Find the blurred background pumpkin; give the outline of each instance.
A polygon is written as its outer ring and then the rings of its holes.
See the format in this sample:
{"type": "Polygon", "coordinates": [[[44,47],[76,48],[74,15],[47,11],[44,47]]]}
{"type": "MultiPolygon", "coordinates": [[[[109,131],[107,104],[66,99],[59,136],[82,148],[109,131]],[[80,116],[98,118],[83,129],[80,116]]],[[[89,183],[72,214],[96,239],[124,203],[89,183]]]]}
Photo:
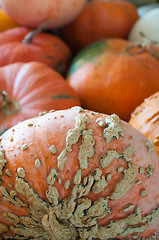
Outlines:
{"type": "Polygon", "coordinates": [[[0,32],[2,32],[9,29],[14,28],[19,26],[19,24],[13,20],[13,19],[8,16],[2,8],[0,8],[0,32]]]}
{"type": "Polygon", "coordinates": [[[123,0],[116,1],[94,0],[89,0],[84,7],[80,14],[69,24],[65,26],[59,30],[60,34],[64,40],[72,50],[73,52],[77,52],[87,45],[102,39],[107,38],[126,38],[130,30],[139,17],[138,15],[137,8],[131,3],[127,2],[123,0]]]}
{"type": "Polygon", "coordinates": [[[144,100],[134,111],[131,115],[130,121],[129,122],[132,126],[138,130],[143,134],[149,139],[152,141],[157,152],[159,155],[159,92],[156,92],[148,98],[144,99],[144,100]]]}
{"type": "Polygon", "coordinates": [[[27,1],[23,0],[18,2],[18,4],[17,5],[17,0],[1,0],[1,5],[8,15],[18,23],[21,25],[34,28],[37,27],[47,20],[52,20],[52,24],[48,27],[53,28],[63,26],[71,21],[75,18],[76,18],[84,6],[86,0],[59,0],[61,1],[53,0],[35,0],[27,1]]]}
{"type": "Polygon", "coordinates": [[[43,33],[39,32],[38,28],[33,31],[31,29],[23,27],[20,27],[12,29],[0,33],[0,66],[5,66],[5,65],[17,62],[28,62],[35,61],[43,63],[62,74],[66,73],[68,67],[71,59],[71,51],[67,45],[57,36],[42,32],[43,33]]]}
{"type": "Polygon", "coordinates": [[[91,44],[79,52],[74,59],[71,65],[68,73],[67,80],[71,87],[78,93],[82,106],[85,108],[104,113],[110,114],[115,113],[119,115],[121,119],[128,121],[132,112],[144,99],[152,94],[159,89],[159,48],[151,45],[135,46],[129,41],[120,39],[107,39],[91,44]]]}

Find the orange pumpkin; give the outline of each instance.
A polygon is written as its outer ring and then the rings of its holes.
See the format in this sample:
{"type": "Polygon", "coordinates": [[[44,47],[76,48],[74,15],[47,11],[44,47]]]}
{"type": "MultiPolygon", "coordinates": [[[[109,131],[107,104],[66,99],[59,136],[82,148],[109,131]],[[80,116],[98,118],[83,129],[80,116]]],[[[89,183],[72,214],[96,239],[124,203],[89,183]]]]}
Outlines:
{"type": "Polygon", "coordinates": [[[158,61],[159,53],[159,48],[154,46],[149,46],[150,49],[143,47],[138,47],[132,48],[131,42],[121,39],[110,39],[97,42],[83,49],[74,59],[71,65],[68,73],[67,80],[70,85],[79,95],[81,103],[84,108],[108,114],[117,113],[121,119],[128,121],[131,114],[138,105],[147,97],[159,90],[159,59],[158,61]]]}
{"type": "Polygon", "coordinates": [[[14,28],[19,26],[19,24],[17,23],[6,14],[2,8],[0,8],[0,32],[2,32],[9,29],[14,28]]]}
{"type": "Polygon", "coordinates": [[[71,56],[71,52],[69,48],[59,37],[46,33],[37,33],[38,29],[32,32],[29,28],[20,27],[18,28],[10,29],[10,30],[0,33],[0,66],[4,66],[11,63],[18,62],[26,62],[35,61],[43,63],[54,69],[62,74],[64,74],[67,68],[70,61],[71,56]]]}
{"type": "Polygon", "coordinates": [[[159,158],[149,140],[127,123],[120,120],[116,114],[110,116],[93,112],[76,107],[71,109],[58,111],[22,122],[10,129],[1,137],[0,160],[0,173],[1,177],[0,196],[0,236],[4,239],[45,239],[52,240],[99,239],[103,240],[116,238],[123,239],[148,239],[157,237],[159,233],[159,158]]]}
{"type": "Polygon", "coordinates": [[[131,115],[130,121],[129,122],[133,127],[137,129],[141,132],[149,139],[152,141],[157,152],[159,155],[159,92],[156,92],[148,98],[147,98],[143,101],[141,105],[139,105],[131,115]]]}
{"type": "Polygon", "coordinates": [[[4,132],[7,129],[18,123],[18,121],[22,121],[29,118],[37,115],[41,112],[46,111],[53,109],[59,110],[60,109],[65,109],[76,105],[80,105],[77,95],[69,85],[64,80],[62,76],[50,68],[43,64],[36,62],[32,62],[30,63],[16,63],[9,65],[0,68],[0,133],[4,132]]]}
{"type": "Polygon", "coordinates": [[[60,29],[60,33],[62,37],[65,41],[71,48],[75,53],[87,45],[104,38],[126,38],[132,27],[139,17],[137,12],[137,8],[131,3],[127,2],[123,0],[115,1],[107,0],[109,1],[101,0],[90,0],[92,1],[87,1],[87,3],[77,18],[67,25],[60,29]]]}

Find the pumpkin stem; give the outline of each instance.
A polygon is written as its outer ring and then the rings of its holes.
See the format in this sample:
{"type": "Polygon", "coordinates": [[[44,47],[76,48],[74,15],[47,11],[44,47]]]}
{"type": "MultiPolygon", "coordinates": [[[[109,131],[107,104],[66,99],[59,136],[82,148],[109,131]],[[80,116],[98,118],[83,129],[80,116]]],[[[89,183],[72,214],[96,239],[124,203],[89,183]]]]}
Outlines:
{"type": "Polygon", "coordinates": [[[137,54],[147,51],[154,57],[158,60],[159,60],[159,54],[153,49],[151,45],[153,44],[154,45],[158,44],[158,42],[153,40],[149,38],[142,32],[140,32],[140,35],[143,37],[144,41],[142,42],[135,42],[129,45],[123,49],[122,53],[130,53],[131,49],[135,48],[133,47],[137,47],[141,48],[137,51],[136,52],[135,54],[137,54]]]}
{"type": "Polygon", "coordinates": [[[2,104],[1,108],[0,106],[0,111],[7,117],[11,115],[13,115],[19,112],[20,111],[20,107],[18,103],[9,97],[6,91],[2,91],[2,92],[0,91],[1,98],[2,104]]]}
{"type": "Polygon", "coordinates": [[[33,31],[29,32],[25,37],[23,41],[24,44],[31,44],[34,37],[36,35],[41,32],[46,28],[52,23],[52,20],[49,20],[47,21],[42,24],[37,28],[33,31]]]}

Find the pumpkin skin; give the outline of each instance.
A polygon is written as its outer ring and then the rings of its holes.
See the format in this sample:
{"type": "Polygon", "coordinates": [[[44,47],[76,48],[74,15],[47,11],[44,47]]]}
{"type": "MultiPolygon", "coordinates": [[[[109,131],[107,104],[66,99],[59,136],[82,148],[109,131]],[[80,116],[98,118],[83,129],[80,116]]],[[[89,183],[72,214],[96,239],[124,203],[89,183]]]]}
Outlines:
{"type": "Polygon", "coordinates": [[[6,14],[2,8],[0,8],[0,32],[2,32],[9,29],[14,28],[19,26],[19,24],[17,23],[6,14]]]}
{"type": "Polygon", "coordinates": [[[95,0],[91,1],[88,1],[78,17],[73,20],[72,22],[60,29],[60,33],[65,42],[66,42],[75,53],[87,45],[100,40],[104,38],[126,38],[132,27],[139,17],[137,11],[136,7],[131,3],[124,1],[114,1],[95,0]]]}
{"type": "Polygon", "coordinates": [[[52,24],[48,28],[53,28],[62,26],[73,20],[79,14],[83,7],[86,1],[87,0],[66,0],[68,1],[62,0],[59,3],[59,0],[45,0],[47,1],[39,0],[35,0],[29,1],[23,0],[19,2],[19,4],[18,5],[16,0],[2,0],[1,3],[2,8],[4,9],[9,16],[21,25],[23,25],[29,27],[36,27],[40,25],[47,20],[50,19],[52,20],[52,24]]]}
{"type": "Polygon", "coordinates": [[[22,121],[31,117],[35,117],[39,113],[44,111],[48,111],[52,109],[60,110],[61,109],[66,109],[80,104],[77,94],[74,91],[66,82],[61,75],[45,65],[37,62],[32,62],[28,63],[16,63],[5,66],[0,68],[0,93],[4,91],[8,94],[9,100],[5,102],[0,94],[0,130],[1,134],[2,132],[18,123],[18,121],[22,121]]]}
{"type": "Polygon", "coordinates": [[[131,115],[130,121],[129,122],[133,127],[137,129],[149,139],[152,141],[157,152],[159,155],[159,92],[156,92],[148,98],[145,99],[134,111],[131,115]]]}
{"type": "Polygon", "coordinates": [[[80,236],[80,239],[110,239],[114,238],[125,239],[133,239],[132,236],[138,236],[138,238],[144,238],[158,235],[159,227],[159,183],[158,179],[159,163],[159,157],[151,144],[147,138],[124,121],[122,121],[114,114],[110,116],[85,110],[76,107],[71,109],[58,111],[51,113],[22,122],[5,132],[1,138],[1,174],[2,182],[0,188],[0,228],[1,236],[4,237],[10,228],[9,234],[13,233],[13,239],[18,239],[19,234],[26,239],[33,237],[39,239],[50,239],[59,240],[62,235],[62,240],[75,239],[80,236]],[[104,160],[104,156],[109,158],[104,160]],[[6,191],[10,194],[10,199],[6,191]]]}
{"type": "MultiPolygon", "coordinates": [[[[137,47],[128,51],[124,50],[126,47],[130,46],[131,42],[121,39],[107,39],[92,44],[82,50],[77,54],[72,63],[68,72],[67,80],[71,87],[78,93],[81,103],[84,108],[108,114],[116,113],[122,120],[128,121],[132,112],[146,97],[148,97],[159,89],[159,61],[146,50],[140,53],[139,52],[141,49],[137,47]]],[[[159,48],[151,46],[159,54],[159,48]]]]}
{"type": "Polygon", "coordinates": [[[47,33],[39,33],[33,37],[30,43],[24,40],[29,33],[31,33],[31,29],[22,27],[18,28],[11,29],[0,34],[0,66],[4,66],[12,63],[19,62],[28,62],[35,61],[43,63],[54,69],[62,74],[65,73],[71,58],[71,51],[67,45],[58,37],[47,33]]]}

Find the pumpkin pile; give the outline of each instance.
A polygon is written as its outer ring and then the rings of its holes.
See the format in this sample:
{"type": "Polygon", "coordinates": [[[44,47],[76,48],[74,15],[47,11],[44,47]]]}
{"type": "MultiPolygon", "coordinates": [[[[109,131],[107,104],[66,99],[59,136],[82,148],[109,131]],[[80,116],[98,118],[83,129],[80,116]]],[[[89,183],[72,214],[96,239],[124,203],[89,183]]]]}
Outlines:
{"type": "Polygon", "coordinates": [[[127,240],[159,240],[159,234],[159,115],[159,49],[157,36],[157,22],[158,10],[153,8],[159,5],[156,0],[44,0],[21,1],[13,0],[0,0],[0,7],[0,240],[127,240]],[[147,13],[141,14],[142,6],[146,5],[147,13]],[[151,27],[153,20],[155,24],[151,27]]]}

